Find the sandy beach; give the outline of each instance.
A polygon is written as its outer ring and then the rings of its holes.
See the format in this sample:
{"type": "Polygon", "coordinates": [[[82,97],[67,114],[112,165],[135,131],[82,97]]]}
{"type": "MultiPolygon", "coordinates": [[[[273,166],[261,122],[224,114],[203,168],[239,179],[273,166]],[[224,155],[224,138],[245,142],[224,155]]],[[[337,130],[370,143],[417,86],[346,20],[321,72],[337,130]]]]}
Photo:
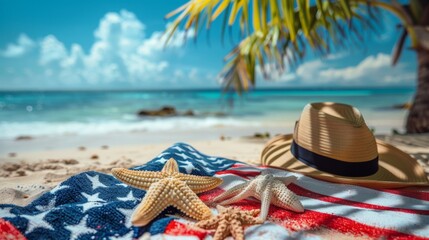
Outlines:
{"type": "MultiPolygon", "coordinates": [[[[219,156],[258,165],[261,151],[269,138],[263,137],[255,137],[255,132],[250,128],[236,128],[232,129],[219,127],[210,129],[189,131],[163,132],[154,133],[148,132],[120,133],[85,136],[84,138],[80,136],[42,137],[22,140],[12,139],[0,141],[0,182],[1,186],[0,195],[0,203],[11,203],[24,205],[42,193],[50,189],[71,176],[84,171],[97,171],[109,173],[111,168],[118,167],[128,168],[144,164],[152,159],[165,149],[177,142],[186,142],[207,155],[219,156]]],[[[429,177],[429,135],[378,135],[377,137],[392,144],[415,157],[425,169],[429,177]]],[[[270,137],[285,131],[280,128],[265,128],[262,134],[269,133],[270,137]]]]}
{"type": "MultiPolygon", "coordinates": [[[[268,138],[262,137],[254,137],[255,132],[250,128],[241,128],[229,129],[220,127],[196,131],[147,133],[147,132],[122,133],[84,136],[43,137],[17,140],[18,139],[1,140],[0,161],[0,203],[14,204],[24,206],[39,196],[73,175],[86,171],[97,171],[109,173],[112,168],[117,167],[128,168],[146,163],[168,147],[179,141],[188,143],[205,154],[219,156],[258,165],[261,152],[268,138]]],[[[429,142],[429,135],[380,135],[379,138],[391,143],[417,158],[420,164],[424,166],[429,178],[429,151],[427,147],[429,142]]],[[[346,239],[369,239],[364,236],[349,235],[322,228],[322,229],[307,231],[308,235],[321,237],[325,239],[333,239],[337,238],[346,239]]],[[[280,128],[267,128],[263,133],[268,132],[272,136],[285,130],[280,128]]]]}
{"type": "MultiPolygon", "coordinates": [[[[46,137],[18,140],[14,139],[0,140],[0,165],[1,203],[11,203],[24,205],[36,197],[41,193],[47,191],[72,175],[85,171],[94,171],[109,172],[112,167],[123,167],[127,168],[144,164],[152,159],[165,149],[177,142],[187,142],[206,154],[224,157],[256,164],[266,139],[245,137],[255,133],[250,129],[231,129],[215,128],[202,131],[164,132],[154,133],[142,132],[109,134],[85,136],[68,136],[46,137]]],[[[275,128],[270,131],[275,132],[275,128]]]]}

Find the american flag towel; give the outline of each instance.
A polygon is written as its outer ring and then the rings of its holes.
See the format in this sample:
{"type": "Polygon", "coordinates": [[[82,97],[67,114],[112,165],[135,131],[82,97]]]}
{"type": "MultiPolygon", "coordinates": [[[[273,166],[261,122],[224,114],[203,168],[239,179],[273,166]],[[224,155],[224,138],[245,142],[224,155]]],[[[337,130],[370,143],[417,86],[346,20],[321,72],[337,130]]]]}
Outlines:
{"type": "MultiPolygon", "coordinates": [[[[133,169],[160,171],[167,160],[173,158],[177,160],[181,172],[199,175],[220,177],[225,181],[220,187],[199,196],[204,201],[209,200],[230,188],[265,171],[278,175],[294,175],[298,177],[297,181],[287,187],[298,194],[306,210],[302,213],[297,213],[271,206],[268,218],[264,224],[251,226],[245,229],[246,239],[320,239],[319,233],[327,229],[339,233],[348,238],[360,237],[379,239],[429,239],[429,192],[412,192],[401,190],[377,190],[356,186],[324,182],[298,174],[276,169],[252,166],[244,163],[223,158],[205,155],[187,144],[179,143],[169,148],[145,165],[133,169]]],[[[126,186],[111,175],[90,171],[73,176],[50,191],[44,194],[27,206],[23,207],[7,204],[0,205],[0,239],[134,239],[148,233],[155,239],[210,239],[212,232],[192,227],[192,220],[185,218],[174,208],[168,208],[146,227],[135,227],[131,225],[130,218],[133,210],[145,195],[145,191],[126,186]]],[[[255,209],[261,207],[259,202],[248,199],[234,204],[244,209],[255,209]]]]}

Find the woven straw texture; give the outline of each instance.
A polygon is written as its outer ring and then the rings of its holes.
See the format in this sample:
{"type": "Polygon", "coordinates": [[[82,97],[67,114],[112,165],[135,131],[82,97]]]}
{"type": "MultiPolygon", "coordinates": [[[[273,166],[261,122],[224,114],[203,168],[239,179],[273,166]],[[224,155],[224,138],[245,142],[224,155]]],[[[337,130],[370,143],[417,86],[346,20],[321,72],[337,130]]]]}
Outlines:
{"type": "Polygon", "coordinates": [[[362,115],[359,110],[349,105],[334,103],[314,103],[306,105],[296,126],[293,134],[278,136],[268,142],[261,156],[261,163],[266,166],[277,167],[292,171],[299,172],[310,176],[329,181],[361,185],[371,187],[391,188],[411,186],[425,186],[429,185],[423,169],[416,160],[400,150],[380,140],[376,140],[366,124],[362,115]],[[345,177],[320,171],[303,163],[295,158],[290,149],[293,140],[300,146],[310,151],[323,156],[346,162],[364,162],[379,157],[379,170],[375,174],[364,177],[345,177]]]}

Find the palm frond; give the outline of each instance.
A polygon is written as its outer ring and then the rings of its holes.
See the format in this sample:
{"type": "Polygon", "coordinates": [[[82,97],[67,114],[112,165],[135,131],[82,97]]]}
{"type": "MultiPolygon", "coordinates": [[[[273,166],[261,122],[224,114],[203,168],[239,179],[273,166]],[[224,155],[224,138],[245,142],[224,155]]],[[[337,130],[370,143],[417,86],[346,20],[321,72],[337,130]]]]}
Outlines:
{"type": "Polygon", "coordinates": [[[407,30],[405,29],[403,29],[399,39],[395,46],[393,50],[392,57],[392,65],[396,65],[396,64],[399,59],[401,55],[406,38],[408,34],[407,30]]]}
{"type": "Polygon", "coordinates": [[[238,93],[253,87],[259,71],[266,78],[270,76],[267,66],[274,67],[276,71],[284,71],[285,65],[294,66],[303,58],[308,48],[322,55],[328,54],[333,48],[350,44],[345,41],[351,41],[358,45],[362,40],[361,29],[366,28],[373,28],[373,21],[367,13],[371,0],[316,0],[314,5],[311,0],[192,0],[171,13],[167,17],[177,16],[170,27],[168,33],[170,38],[181,24],[187,30],[194,27],[196,33],[202,21],[206,21],[206,26],[210,28],[210,23],[224,13],[224,21],[223,28],[234,26],[238,26],[242,35],[242,40],[228,55],[225,60],[226,64],[220,75],[225,89],[234,88],[238,93]]]}

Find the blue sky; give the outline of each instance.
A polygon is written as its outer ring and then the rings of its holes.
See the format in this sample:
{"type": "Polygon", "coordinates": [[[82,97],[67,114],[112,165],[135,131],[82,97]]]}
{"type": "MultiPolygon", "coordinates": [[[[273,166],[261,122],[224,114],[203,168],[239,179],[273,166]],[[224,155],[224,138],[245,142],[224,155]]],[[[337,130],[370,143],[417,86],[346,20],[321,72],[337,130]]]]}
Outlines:
{"type": "MultiPolygon", "coordinates": [[[[185,42],[184,32],[180,32],[174,37],[171,45],[164,50],[161,37],[168,23],[163,17],[186,1],[112,0],[93,0],[89,1],[75,0],[0,0],[0,89],[33,89],[37,90],[54,89],[170,89],[193,88],[218,88],[217,75],[223,67],[223,58],[234,45],[227,40],[223,46],[220,40],[220,23],[214,24],[207,42],[206,32],[201,32],[196,44],[191,38],[185,42]]],[[[395,27],[397,23],[394,17],[384,14],[385,29],[380,30],[380,35],[367,38],[364,49],[355,47],[347,51],[335,52],[323,59],[310,55],[298,67],[268,81],[258,78],[257,87],[276,87],[355,86],[359,87],[376,86],[413,86],[416,78],[416,61],[414,52],[407,50],[396,67],[390,66],[390,53],[399,33],[395,27]]]]}

